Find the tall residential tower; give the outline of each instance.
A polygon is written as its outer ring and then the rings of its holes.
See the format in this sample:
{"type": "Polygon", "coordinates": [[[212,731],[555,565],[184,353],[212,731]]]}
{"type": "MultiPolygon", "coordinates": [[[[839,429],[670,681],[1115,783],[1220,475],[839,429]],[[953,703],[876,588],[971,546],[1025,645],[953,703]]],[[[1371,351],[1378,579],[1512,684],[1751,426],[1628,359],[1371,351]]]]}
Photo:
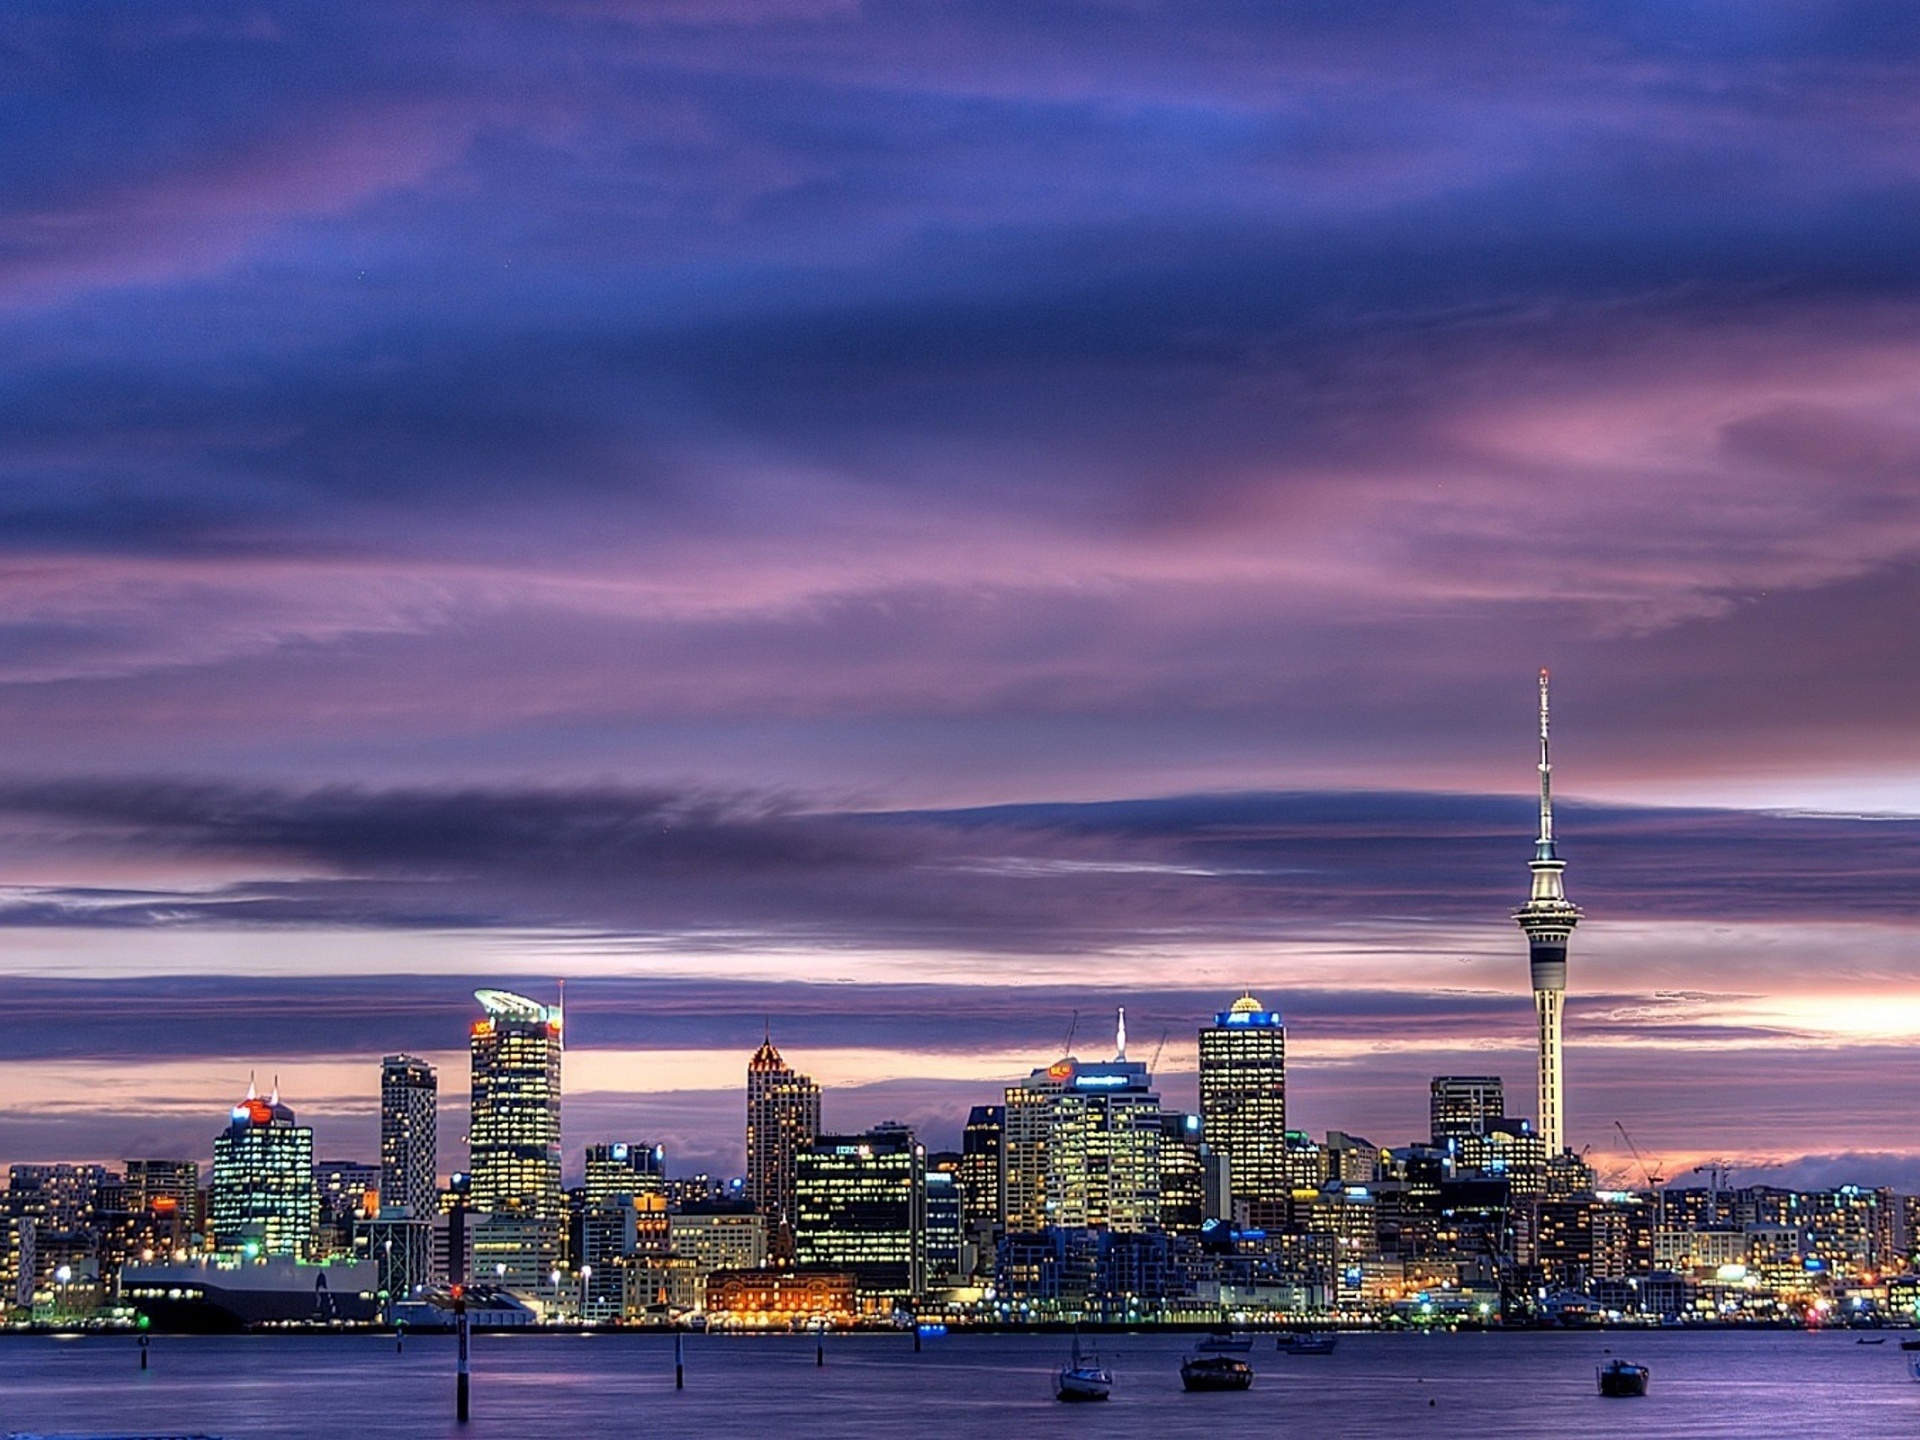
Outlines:
{"type": "Polygon", "coordinates": [[[768,1035],[750,1060],[747,1080],[746,1197],[767,1219],[776,1258],[786,1259],[792,1252],[797,1163],[800,1152],[814,1143],[821,1129],[821,1092],[816,1082],[787,1066],[768,1035]]]}
{"type": "Polygon", "coordinates": [[[400,1053],[383,1057],[381,1075],[381,1172],[379,1190],[382,1213],[403,1209],[409,1218],[424,1221],[432,1219],[437,1207],[437,1076],[429,1062],[400,1053]]]}
{"type": "Polygon", "coordinates": [[[1548,673],[1544,668],[1539,674],[1539,766],[1540,788],[1539,831],[1535,855],[1530,865],[1532,879],[1530,900],[1512,915],[1529,942],[1531,979],[1538,1024],[1538,1133],[1550,1159],[1565,1149],[1562,1032],[1568,940],[1581,915],[1579,909],[1565,898],[1563,882],[1564,863],[1556,853],[1552,824],[1549,731],[1548,673]]]}

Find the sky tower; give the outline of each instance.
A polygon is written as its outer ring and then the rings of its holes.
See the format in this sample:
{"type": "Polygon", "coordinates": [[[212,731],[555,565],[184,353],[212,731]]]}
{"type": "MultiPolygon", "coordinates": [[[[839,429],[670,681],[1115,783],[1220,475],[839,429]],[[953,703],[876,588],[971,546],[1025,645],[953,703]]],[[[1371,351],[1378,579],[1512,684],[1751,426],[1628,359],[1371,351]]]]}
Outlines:
{"type": "Polygon", "coordinates": [[[1538,1023],[1538,1128],[1549,1157],[1557,1156],[1565,1149],[1562,1039],[1567,943],[1580,917],[1580,910],[1565,898],[1563,882],[1564,862],[1557,856],[1552,827],[1549,733],[1548,670],[1539,673],[1540,813],[1536,853],[1530,865],[1532,879],[1530,900],[1512,916],[1528,937],[1531,977],[1538,1023]]]}

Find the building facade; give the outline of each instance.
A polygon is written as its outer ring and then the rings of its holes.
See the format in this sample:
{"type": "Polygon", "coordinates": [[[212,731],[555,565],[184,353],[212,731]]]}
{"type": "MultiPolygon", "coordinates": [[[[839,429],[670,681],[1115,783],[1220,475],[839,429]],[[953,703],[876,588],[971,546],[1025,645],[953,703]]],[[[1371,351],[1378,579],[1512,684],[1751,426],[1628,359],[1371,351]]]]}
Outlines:
{"type": "Polygon", "coordinates": [[[1251,994],[1245,994],[1199,1031],[1199,1090],[1204,1135],[1208,1145],[1227,1159],[1234,1196],[1252,1202],[1284,1201],[1289,1192],[1286,1146],[1285,1028],[1281,1014],[1266,1009],[1251,994]]]}
{"type": "Polygon", "coordinates": [[[749,1062],[747,1081],[746,1149],[747,1158],[746,1197],[768,1220],[776,1259],[792,1256],[798,1155],[815,1141],[821,1129],[821,1092],[812,1079],[788,1067],[768,1035],[749,1062]]]}
{"type": "Polygon", "coordinates": [[[863,1296],[909,1299],[925,1291],[927,1261],[927,1183],[925,1150],[905,1126],[884,1126],[860,1135],[819,1137],[797,1156],[794,1222],[795,1261],[799,1265],[852,1273],[863,1296]]]}
{"type": "Polygon", "coordinates": [[[280,1101],[277,1090],[262,1100],[250,1085],[246,1098],[232,1110],[228,1127],[215,1138],[210,1203],[210,1223],[215,1249],[249,1258],[309,1259],[319,1218],[319,1199],[314,1176],[313,1131],[298,1124],[294,1110],[280,1101]]]}
{"type": "Polygon", "coordinates": [[[430,1219],[437,1207],[438,1186],[437,1115],[437,1076],[431,1064],[408,1054],[384,1056],[381,1071],[381,1148],[379,1192],[381,1213],[394,1218],[430,1219]]]}
{"type": "Polygon", "coordinates": [[[561,1181],[561,1087],[562,1019],[560,1009],[499,990],[476,991],[485,1015],[470,1027],[471,1105],[468,1203],[476,1213],[472,1227],[472,1275],[477,1284],[492,1279],[511,1288],[537,1287],[560,1261],[567,1213],[561,1181]]]}
{"type": "Polygon", "coordinates": [[[1443,1149],[1450,1140],[1487,1134],[1490,1123],[1505,1118],[1504,1086],[1500,1076],[1435,1076],[1430,1084],[1430,1121],[1432,1144],[1443,1149]]]}
{"type": "Polygon", "coordinates": [[[1004,1127],[1006,1227],[1009,1233],[1055,1228],[1143,1231],[1161,1226],[1161,1107],[1145,1065],[1119,1058],[1109,1062],[1085,1062],[1069,1057],[1035,1072],[1005,1092],[1004,1127]]]}

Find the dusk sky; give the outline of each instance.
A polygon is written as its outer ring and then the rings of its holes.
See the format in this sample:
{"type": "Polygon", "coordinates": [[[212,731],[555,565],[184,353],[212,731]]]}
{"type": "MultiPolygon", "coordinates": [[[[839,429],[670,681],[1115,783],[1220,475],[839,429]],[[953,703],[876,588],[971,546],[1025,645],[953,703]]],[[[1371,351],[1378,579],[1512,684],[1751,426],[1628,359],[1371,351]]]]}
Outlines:
{"type": "Polygon", "coordinates": [[[1061,1051],[1107,1054],[1116,1006],[1171,1103],[1193,1104],[1196,1026],[1247,986],[1289,1019],[1290,1120],[1400,1145],[1424,1131],[1431,1074],[1500,1072],[1515,1112],[1534,1108],[1523,902],[1533,826],[1535,673],[1552,667],[1560,844],[1581,923],[1569,967],[1568,1140],[1626,1180],[1616,1119],[1673,1173],[1724,1156],[1746,1180],[1920,1184],[1920,184],[1920,9],[1882,3],[1248,3],[1027,0],[342,0],[330,5],[24,3],[0,11],[0,1025],[0,1162],[208,1153],[250,1071],[280,1084],[326,1157],[374,1157],[379,1054],[404,1047],[442,1066],[442,1168],[461,1165],[472,986],[568,987],[566,1154],[602,1138],[664,1142],[674,1169],[739,1170],[745,1060],[763,1031],[825,1085],[829,1128],[901,1118],[950,1145],[966,1110],[1061,1051]]]}

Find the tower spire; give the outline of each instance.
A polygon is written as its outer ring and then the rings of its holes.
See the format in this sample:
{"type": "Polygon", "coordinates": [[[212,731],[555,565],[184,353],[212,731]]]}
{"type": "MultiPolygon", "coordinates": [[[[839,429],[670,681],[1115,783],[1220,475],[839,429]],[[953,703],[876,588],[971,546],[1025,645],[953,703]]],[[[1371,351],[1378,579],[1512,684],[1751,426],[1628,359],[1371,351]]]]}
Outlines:
{"type": "Polygon", "coordinates": [[[1538,1025],[1539,1131],[1550,1157],[1559,1155],[1565,1147],[1563,1095],[1562,1026],[1568,941],[1581,912],[1565,898],[1563,860],[1558,856],[1552,827],[1551,770],[1549,739],[1549,672],[1543,668],[1539,673],[1539,830],[1531,870],[1530,899],[1512,915],[1529,942],[1531,979],[1538,1025]]]}
{"type": "Polygon", "coordinates": [[[1551,796],[1551,768],[1549,744],[1549,671],[1543,667],[1539,673],[1540,809],[1539,858],[1551,858],[1553,842],[1551,796]]]}
{"type": "Polygon", "coordinates": [[[1116,1034],[1116,1061],[1126,1061],[1126,1043],[1127,1035],[1126,1028],[1125,1009],[1122,1005],[1118,1011],[1116,1034]]]}

